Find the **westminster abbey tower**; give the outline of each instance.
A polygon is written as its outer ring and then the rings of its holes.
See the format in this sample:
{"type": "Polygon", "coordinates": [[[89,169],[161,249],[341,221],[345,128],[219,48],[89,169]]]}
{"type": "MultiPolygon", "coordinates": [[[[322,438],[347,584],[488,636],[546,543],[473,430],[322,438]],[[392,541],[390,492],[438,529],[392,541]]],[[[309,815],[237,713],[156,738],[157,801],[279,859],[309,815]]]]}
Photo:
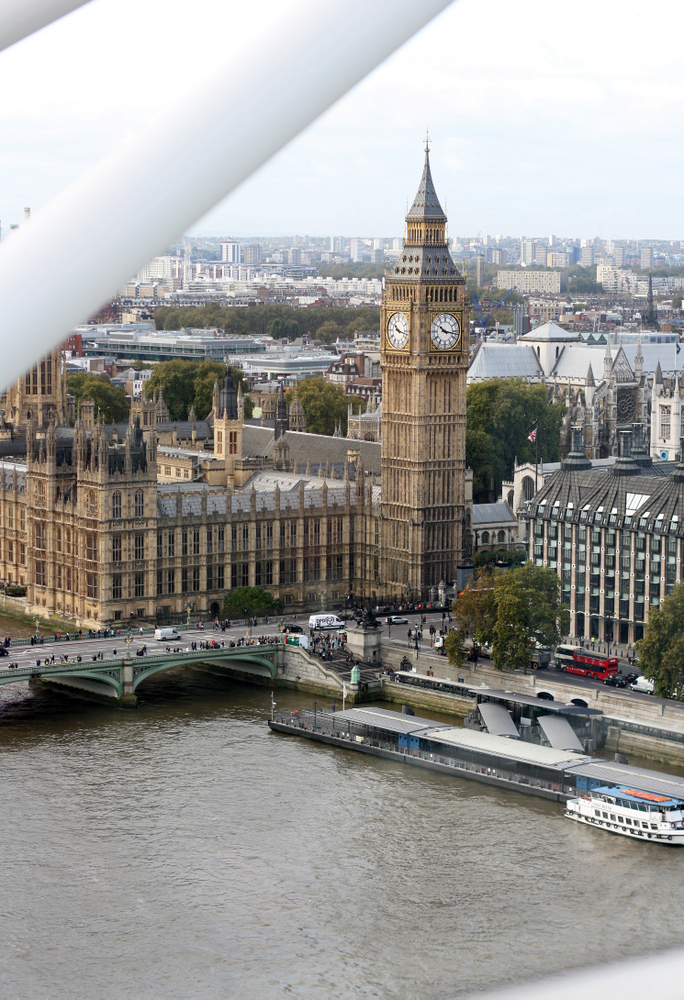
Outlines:
{"type": "Polygon", "coordinates": [[[382,590],[419,598],[441,583],[452,584],[457,578],[457,569],[469,556],[470,526],[465,494],[465,426],[469,328],[465,278],[456,267],[450,255],[446,229],[447,219],[434,189],[426,143],[424,170],[416,197],[406,217],[406,227],[402,255],[386,278],[381,311],[381,359],[383,378],[382,489],[382,590]]]}

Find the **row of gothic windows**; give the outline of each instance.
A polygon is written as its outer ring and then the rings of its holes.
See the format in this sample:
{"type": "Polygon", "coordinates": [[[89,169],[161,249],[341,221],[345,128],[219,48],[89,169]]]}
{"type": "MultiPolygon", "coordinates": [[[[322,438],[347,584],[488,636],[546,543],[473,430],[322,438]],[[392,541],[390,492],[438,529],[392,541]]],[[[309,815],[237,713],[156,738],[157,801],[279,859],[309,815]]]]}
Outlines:
{"type": "MultiPolygon", "coordinates": [[[[115,520],[120,520],[122,516],[121,493],[117,491],[112,494],[112,518],[115,520]]],[[[138,490],[135,494],[134,503],[134,514],[135,518],[142,518],[144,515],[144,494],[142,490],[138,490]]]]}

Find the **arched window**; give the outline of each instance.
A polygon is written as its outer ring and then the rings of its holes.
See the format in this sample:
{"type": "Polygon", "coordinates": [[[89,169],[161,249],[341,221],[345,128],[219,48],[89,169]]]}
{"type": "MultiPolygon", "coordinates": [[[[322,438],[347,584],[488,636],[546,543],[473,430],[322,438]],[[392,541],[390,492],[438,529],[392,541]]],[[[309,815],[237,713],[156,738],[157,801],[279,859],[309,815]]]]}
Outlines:
{"type": "Polygon", "coordinates": [[[504,530],[500,530],[498,533],[498,542],[503,544],[506,540],[506,536],[504,530]]]}
{"type": "Polygon", "coordinates": [[[525,476],[522,483],[523,499],[527,501],[531,500],[535,494],[535,487],[534,480],[529,476],[525,476]]]}
{"type": "Polygon", "coordinates": [[[36,504],[41,507],[45,506],[45,484],[42,482],[38,482],[37,486],[36,497],[36,504]]]}
{"type": "Polygon", "coordinates": [[[113,493],[112,498],[112,516],[115,521],[121,519],[121,493],[117,491],[113,493]]]}
{"type": "Polygon", "coordinates": [[[489,542],[489,533],[485,530],[482,535],[482,543],[484,544],[488,544],[489,542]]]}
{"type": "Polygon", "coordinates": [[[138,490],[135,494],[135,518],[142,518],[144,515],[144,495],[142,490],[138,490]]]}

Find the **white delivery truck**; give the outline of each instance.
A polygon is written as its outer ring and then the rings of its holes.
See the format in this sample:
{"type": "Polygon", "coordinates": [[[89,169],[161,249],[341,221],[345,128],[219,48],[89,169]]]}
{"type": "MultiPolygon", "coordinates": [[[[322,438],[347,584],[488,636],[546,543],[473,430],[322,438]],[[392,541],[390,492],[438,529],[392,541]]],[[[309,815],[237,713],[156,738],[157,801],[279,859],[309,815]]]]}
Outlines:
{"type": "Polygon", "coordinates": [[[162,628],[156,628],[154,634],[155,641],[174,641],[182,638],[181,634],[175,627],[164,627],[162,628]]]}
{"type": "Polygon", "coordinates": [[[322,629],[336,629],[345,628],[345,622],[333,613],[324,613],[322,614],[314,614],[310,615],[308,623],[309,629],[315,630],[322,629]]]}

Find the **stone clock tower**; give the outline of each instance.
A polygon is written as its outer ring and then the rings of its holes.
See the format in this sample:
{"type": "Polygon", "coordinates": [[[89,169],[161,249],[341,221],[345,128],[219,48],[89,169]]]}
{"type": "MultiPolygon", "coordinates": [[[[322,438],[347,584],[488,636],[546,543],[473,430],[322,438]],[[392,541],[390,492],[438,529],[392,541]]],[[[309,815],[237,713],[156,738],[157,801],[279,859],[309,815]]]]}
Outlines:
{"type": "Polygon", "coordinates": [[[386,275],[381,311],[381,346],[383,427],[382,432],[382,557],[380,590],[388,596],[431,599],[429,591],[442,583],[451,584],[457,579],[457,568],[469,555],[470,526],[465,501],[465,447],[466,379],[469,345],[468,311],[465,279],[457,269],[450,255],[446,232],[447,219],[433,186],[427,142],[424,168],[418,191],[407,216],[402,254],[386,275]]]}

